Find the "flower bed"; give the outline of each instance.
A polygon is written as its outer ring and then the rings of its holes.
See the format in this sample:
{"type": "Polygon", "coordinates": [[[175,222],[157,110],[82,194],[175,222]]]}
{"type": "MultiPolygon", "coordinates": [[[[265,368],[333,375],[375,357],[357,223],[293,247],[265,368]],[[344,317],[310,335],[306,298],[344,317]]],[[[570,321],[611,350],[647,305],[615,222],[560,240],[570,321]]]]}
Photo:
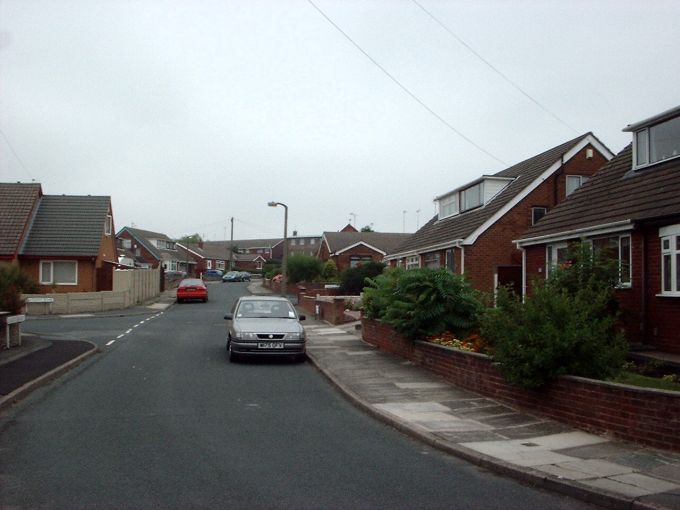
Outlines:
{"type": "Polygon", "coordinates": [[[467,352],[426,341],[413,341],[397,335],[389,326],[370,319],[362,319],[362,328],[364,340],[384,350],[401,356],[440,375],[453,384],[501,401],[542,414],[577,427],[600,433],[610,433],[621,438],[656,447],[680,451],[680,392],[648,389],[572,376],[562,376],[557,381],[537,390],[527,390],[508,384],[501,375],[496,365],[488,355],[472,352],[467,352]]]}

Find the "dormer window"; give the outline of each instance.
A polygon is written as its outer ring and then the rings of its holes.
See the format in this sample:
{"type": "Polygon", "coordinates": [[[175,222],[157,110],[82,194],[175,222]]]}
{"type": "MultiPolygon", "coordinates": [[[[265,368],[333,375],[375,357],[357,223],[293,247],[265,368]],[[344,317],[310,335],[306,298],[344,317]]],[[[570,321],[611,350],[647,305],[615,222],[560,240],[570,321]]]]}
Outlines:
{"type": "Polygon", "coordinates": [[[482,199],[483,181],[477,184],[466,189],[461,192],[461,200],[462,210],[468,210],[482,205],[483,203],[482,199]]]}
{"type": "Polygon", "coordinates": [[[623,131],[632,131],[634,135],[634,169],[642,168],[670,159],[680,157],[680,109],[675,109],[655,117],[628,127],[623,131]]]}
{"type": "Polygon", "coordinates": [[[444,218],[459,213],[458,200],[458,193],[454,193],[439,200],[439,219],[444,218]]]}
{"type": "Polygon", "coordinates": [[[490,201],[504,189],[514,179],[510,178],[491,176],[484,176],[484,177],[446,194],[436,198],[439,206],[439,219],[446,218],[484,205],[490,201]]]}

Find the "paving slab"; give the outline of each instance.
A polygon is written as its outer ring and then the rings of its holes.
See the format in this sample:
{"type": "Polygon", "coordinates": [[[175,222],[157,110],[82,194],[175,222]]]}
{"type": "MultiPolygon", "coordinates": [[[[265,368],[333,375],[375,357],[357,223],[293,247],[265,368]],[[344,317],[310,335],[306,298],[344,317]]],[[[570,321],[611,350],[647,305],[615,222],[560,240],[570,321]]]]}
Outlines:
{"type": "Polygon", "coordinates": [[[308,354],[311,361],[353,401],[377,417],[435,446],[502,473],[515,475],[519,479],[591,501],[595,500],[612,508],[661,509],[680,509],[680,454],[653,449],[586,432],[560,422],[520,410],[495,400],[455,386],[412,362],[387,353],[363,342],[352,325],[337,327],[309,321],[305,326],[308,337],[308,354]]]}

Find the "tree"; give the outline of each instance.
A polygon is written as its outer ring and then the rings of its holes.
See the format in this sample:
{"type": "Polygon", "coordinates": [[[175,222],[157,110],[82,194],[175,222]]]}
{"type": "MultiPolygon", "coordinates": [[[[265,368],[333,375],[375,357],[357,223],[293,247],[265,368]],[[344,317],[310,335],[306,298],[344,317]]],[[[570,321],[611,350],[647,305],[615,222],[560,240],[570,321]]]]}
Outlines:
{"type": "Polygon", "coordinates": [[[190,235],[186,235],[182,237],[181,237],[179,241],[183,244],[198,244],[203,242],[203,238],[197,233],[190,235]]]}
{"type": "Polygon", "coordinates": [[[22,293],[31,293],[37,291],[38,287],[36,283],[16,266],[0,267],[0,311],[8,311],[15,314],[20,313],[25,301],[21,297],[22,293]]]}
{"type": "Polygon", "coordinates": [[[331,258],[324,263],[321,276],[324,281],[333,281],[337,279],[338,273],[337,266],[335,262],[331,258]]]}
{"type": "Polygon", "coordinates": [[[363,227],[362,227],[360,231],[363,232],[374,232],[374,231],[371,225],[367,225],[363,227]]]}
{"type": "Polygon", "coordinates": [[[370,261],[353,268],[348,268],[342,272],[340,276],[341,286],[341,293],[348,295],[357,295],[361,293],[366,285],[366,278],[373,279],[382,273],[385,267],[385,263],[370,261]]]}
{"type": "Polygon", "coordinates": [[[288,278],[291,283],[296,283],[302,281],[312,281],[319,278],[323,270],[323,264],[317,257],[305,255],[291,255],[287,261],[287,270],[288,278]]]}

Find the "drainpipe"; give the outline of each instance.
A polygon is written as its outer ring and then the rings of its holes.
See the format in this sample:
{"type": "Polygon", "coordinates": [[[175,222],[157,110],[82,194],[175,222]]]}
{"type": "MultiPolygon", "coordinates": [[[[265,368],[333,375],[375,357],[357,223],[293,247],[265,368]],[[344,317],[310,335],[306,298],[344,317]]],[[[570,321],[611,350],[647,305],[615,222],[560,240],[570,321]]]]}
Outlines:
{"type": "Polygon", "coordinates": [[[465,262],[464,251],[464,246],[461,245],[460,250],[461,248],[461,267],[460,274],[463,275],[464,273],[465,262]]]}
{"type": "Polygon", "coordinates": [[[521,246],[522,258],[522,302],[524,302],[526,297],[527,288],[526,261],[526,250],[521,246]]]}
{"type": "MultiPolygon", "coordinates": [[[[642,254],[641,261],[641,268],[640,272],[641,280],[641,318],[640,329],[643,343],[647,343],[647,263],[647,259],[648,255],[646,250],[645,233],[641,228],[641,250],[642,254]]],[[[632,259],[633,248],[632,244],[633,238],[631,234],[631,257],[632,259]]]]}

